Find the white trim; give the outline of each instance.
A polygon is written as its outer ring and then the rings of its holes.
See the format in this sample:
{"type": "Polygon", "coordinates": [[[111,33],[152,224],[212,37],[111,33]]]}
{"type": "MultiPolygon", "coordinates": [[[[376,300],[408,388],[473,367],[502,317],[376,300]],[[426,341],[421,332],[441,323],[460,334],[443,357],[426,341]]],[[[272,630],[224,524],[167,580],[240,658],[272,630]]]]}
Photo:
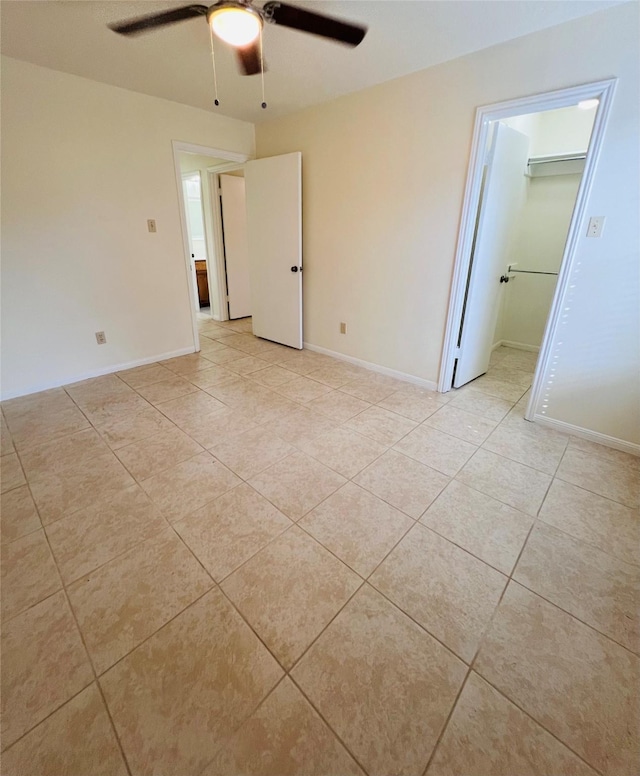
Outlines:
{"type": "Polygon", "coordinates": [[[29,395],[51,389],[69,385],[85,380],[137,367],[155,363],[160,361],[188,354],[195,352],[193,346],[187,347],[145,358],[110,366],[104,367],[61,380],[55,380],[33,386],[25,391],[3,394],[1,398],[2,401],[29,395]]]}
{"type": "MultiPolygon", "coordinates": [[[[194,351],[200,351],[200,345],[197,314],[199,310],[196,303],[196,298],[193,290],[195,282],[194,269],[192,269],[186,220],[186,212],[182,184],[182,175],[179,156],[181,152],[193,153],[214,158],[224,159],[234,163],[240,164],[245,162],[249,159],[249,155],[172,140],[172,146],[174,161],[174,171],[177,189],[179,212],[183,241],[183,247],[189,302],[191,313],[194,351]]],[[[222,320],[226,320],[224,310],[222,296],[223,288],[218,283],[218,293],[220,300],[220,307],[222,320]]]]}
{"type": "Polygon", "coordinates": [[[581,438],[615,449],[640,457],[640,444],[630,442],[613,437],[594,431],[561,421],[555,420],[539,414],[535,414],[533,419],[536,423],[567,434],[581,438]]]}
{"type": "Polygon", "coordinates": [[[226,268],[226,259],[224,251],[224,244],[222,210],[220,193],[221,185],[219,175],[226,172],[244,168],[244,164],[231,164],[207,169],[209,188],[212,193],[211,203],[213,231],[213,237],[215,252],[216,273],[218,281],[220,304],[220,321],[230,320],[229,314],[228,291],[226,268]]]}
{"type": "Polygon", "coordinates": [[[437,383],[422,378],[389,368],[369,362],[334,351],[305,342],[303,342],[303,348],[311,351],[330,356],[337,359],[368,369],[368,370],[414,384],[429,390],[437,391],[437,383]]]}
{"type": "Polygon", "coordinates": [[[247,154],[193,144],[175,140],[171,142],[175,150],[177,146],[179,151],[222,159],[231,162],[242,163],[248,160],[249,156],[247,154]]]}
{"type": "Polygon", "coordinates": [[[540,346],[536,346],[524,343],[504,340],[499,343],[503,346],[508,347],[519,350],[530,352],[538,353],[540,350],[540,346]]]}
{"type": "Polygon", "coordinates": [[[593,180],[617,79],[614,78],[481,107],[476,110],[471,153],[461,219],[440,369],[438,391],[445,392],[450,391],[470,259],[476,216],[479,203],[481,182],[490,122],[508,117],[572,106],[585,99],[599,98],[600,102],[595,119],[585,166],[573,213],[562,263],[541,347],[529,404],[525,417],[532,419],[531,414],[542,392],[550,357],[550,347],[557,326],[561,303],[571,275],[588,197],[593,180]]]}

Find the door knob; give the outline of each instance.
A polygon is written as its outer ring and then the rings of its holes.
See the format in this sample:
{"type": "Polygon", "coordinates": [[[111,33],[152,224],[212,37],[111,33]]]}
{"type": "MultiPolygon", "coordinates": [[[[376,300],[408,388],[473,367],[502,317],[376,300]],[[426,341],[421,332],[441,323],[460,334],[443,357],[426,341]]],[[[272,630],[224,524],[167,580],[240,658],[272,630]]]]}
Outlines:
{"type": "Polygon", "coordinates": [[[298,267],[296,266],[292,266],[291,268],[291,272],[298,272],[298,267]]]}

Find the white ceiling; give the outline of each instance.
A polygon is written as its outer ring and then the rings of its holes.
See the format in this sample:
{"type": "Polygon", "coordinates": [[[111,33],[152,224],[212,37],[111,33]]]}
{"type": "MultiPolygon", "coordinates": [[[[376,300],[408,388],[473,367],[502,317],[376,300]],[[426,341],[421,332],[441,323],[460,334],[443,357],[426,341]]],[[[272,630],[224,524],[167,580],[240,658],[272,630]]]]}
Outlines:
{"type": "Polygon", "coordinates": [[[263,44],[268,70],[265,79],[267,110],[261,110],[261,76],[242,77],[238,75],[232,52],[220,42],[216,47],[220,108],[213,108],[213,83],[207,23],[201,17],[141,36],[126,39],[108,30],[107,23],[186,4],[190,0],[114,0],[1,0],[1,53],[43,66],[253,122],[277,117],[474,51],[613,6],[620,0],[291,0],[286,2],[369,25],[368,35],[358,48],[350,49],[307,34],[266,24],[263,44]]]}

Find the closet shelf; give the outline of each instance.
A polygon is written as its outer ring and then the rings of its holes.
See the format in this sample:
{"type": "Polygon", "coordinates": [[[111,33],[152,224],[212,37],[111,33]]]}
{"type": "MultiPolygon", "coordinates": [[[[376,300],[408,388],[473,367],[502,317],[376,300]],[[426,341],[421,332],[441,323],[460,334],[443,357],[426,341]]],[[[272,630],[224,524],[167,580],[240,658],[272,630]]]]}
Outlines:
{"type": "Polygon", "coordinates": [[[572,174],[579,174],[583,172],[586,158],[586,152],[574,152],[576,153],[531,157],[528,161],[526,174],[530,177],[535,177],[550,176],[572,174]]]}

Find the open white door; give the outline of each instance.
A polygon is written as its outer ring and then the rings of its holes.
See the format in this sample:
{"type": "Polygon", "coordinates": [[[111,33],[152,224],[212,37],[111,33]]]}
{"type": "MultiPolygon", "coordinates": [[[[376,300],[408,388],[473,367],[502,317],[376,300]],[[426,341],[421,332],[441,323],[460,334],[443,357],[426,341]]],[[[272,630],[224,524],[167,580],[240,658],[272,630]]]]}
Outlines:
{"type": "Polygon", "coordinates": [[[250,280],[247,241],[247,226],[244,178],[227,174],[220,174],[220,179],[222,215],[229,315],[230,319],[244,318],[251,315],[250,280]]]}
{"type": "Polygon", "coordinates": [[[499,310],[500,290],[500,277],[505,273],[509,263],[515,263],[509,255],[513,226],[526,190],[525,172],[529,153],[529,139],[523,134],[499,122],[494,129],[492,146],[488,159],[485,181],[477,226],[475,245],[469,275],[466,301],[463,313],[462,332],[453,387],[459,387],[485,373],[488,369],[499,310]]]}
{"type": "Polygon", "coordinates": [[[248,247],[253,325],[253,332],[256,336],[299,349],[303,347],[302,328],[302,224],[301,201],[301,152],[251,161],[245,165],[245,179],[248,247]]]}

